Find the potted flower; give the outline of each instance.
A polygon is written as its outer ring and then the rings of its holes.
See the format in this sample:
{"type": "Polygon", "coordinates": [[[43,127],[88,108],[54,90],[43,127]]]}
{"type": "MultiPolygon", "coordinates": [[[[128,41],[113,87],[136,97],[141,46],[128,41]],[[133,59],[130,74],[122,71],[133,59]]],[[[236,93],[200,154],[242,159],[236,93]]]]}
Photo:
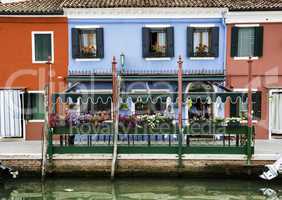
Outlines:
{"type": "Polygon", "coordinates": [[[120,115],[123,116],[129,116],[131,114],[127,103],[123,103],[120,105],[120,109],[119,112],[120,110],[120,115]]]}

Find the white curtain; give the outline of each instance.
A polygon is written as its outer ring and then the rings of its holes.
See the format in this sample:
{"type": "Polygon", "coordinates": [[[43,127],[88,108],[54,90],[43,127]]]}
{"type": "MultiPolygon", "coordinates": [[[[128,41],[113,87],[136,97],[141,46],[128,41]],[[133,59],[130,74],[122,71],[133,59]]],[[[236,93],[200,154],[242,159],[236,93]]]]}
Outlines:
{"type": "Polygon", "coordinates": [[[271,123],[272,133],[281,134],[282,134],[282,94],[278,93],[274,93],[272,97],[271,116],[271,123]]]}
{"type": "Polygon", "coordinates": [[[20,99],[21,91],[19,90],[0,90],[0,137],[21,137],[22,135],[22,111],[21,106],[22,108],[21,101],[21,97],[20,99]]]}
{"type": "Polygon", "coordinates": [[[254,54],[254,38],[255,40],[254,29],[252,28],[241,28],[239,29],[238,38],[239,42],[238,43],[238,56],[240,57],[249,56],[253,56],[254,54]]]}

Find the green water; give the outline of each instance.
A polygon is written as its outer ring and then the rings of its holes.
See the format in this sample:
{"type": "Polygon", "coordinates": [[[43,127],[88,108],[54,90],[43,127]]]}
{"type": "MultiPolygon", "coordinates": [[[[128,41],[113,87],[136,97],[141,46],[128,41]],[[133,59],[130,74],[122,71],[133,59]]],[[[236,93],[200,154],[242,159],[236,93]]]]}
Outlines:
{"type": "Polygon", "coordinates": [[[228,200],[261,199],[275,200],[282,199],[282,180],[270,183],[259,181],[234,180],[216,179],[169,179],[143,179],[137,178],[133,179],[119,179],[113,183],[106,179],[101,180],[97,179],[75,179],[57,178],[48,180],[42,185],[40,180],[26,179],[18,179],[14,181],[8,181],[0,183],[0,200],[4,200],[8,199],[15,200],[22,200],[29,199],[33,200],[46,199],[62,200],[67,199],[90,200],[142,200],[190,200],[228,200]],[[268,188],[263,194],[262,188],[268,188]]]}

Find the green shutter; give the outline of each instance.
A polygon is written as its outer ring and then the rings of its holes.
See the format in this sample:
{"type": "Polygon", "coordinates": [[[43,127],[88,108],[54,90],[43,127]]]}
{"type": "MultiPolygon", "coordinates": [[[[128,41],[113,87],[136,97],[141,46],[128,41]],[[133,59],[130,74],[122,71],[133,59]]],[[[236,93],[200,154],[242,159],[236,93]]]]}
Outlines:
{"type": "Polygon", "coordinates": [[[187,27],[187,56],[190,57],[194,57],[193,46],[194,46],[193,37],[194,28],[190,27],[187,27]]]}
{"type": "Polygon", "coordinates": [[[168,29],[167,27],[167,38],[166,36],[167,42],[166,40],[167,44],[167,53],[166,51],[167,57],[174,57],[174,29],[173,27],[169,27],[168,29]]]}
{"type": "Polygon", "coordinates": [[[231,57],[237,57],[238,55],[238,27],[234,27],[236,26],[232,27],[231,32],[231,57]]]}
{"type": "Polygon", "coordinates": [[[49,55],[52,59],[52,54],[51,34],[36,34],[34,35],[35,49],[35,61],[48,61],[48,60],[49,55]]]}
{"type": "Polygon", "coordinates": [[[219,51],[219,27],[215,27],[211,28],[211,50],[212,56],[217,57],[218,57],[219,51]]]}
{"type": "Polygon", "coordinates": [[[230,117],[239,117],[238,107],[238,103],[236,103],[234,104],[230,102],[230,117]]]}
{"type": "Polygon", "coordinates": [[[96,31],[97,52],[97,57],[100,58],[104,58],[104,35],[103,28],[97,28],[96,31]]]}
{"type": "Polygon", "coordinates": [[[25,119],[28,120],[39,120],[44,119],[44,115],[45,111],[44,106],[44,94],[40,93],[25,93],[24,96],[24,109],[25,119]]]}
{"type": "Polygon", "coordinates": [[[143,58],[145,58],[150,57],[150,50],[149,52],[150,48],[150,28],[143,27],[142,30],[142,52],[143,58]]]}
{"type": "Polygon", "coordinates": [[[254,56],[261,57],[262,57],[263,53],[263,30],[264,30],[262,26],[258,27],[255,27],[255,37],[254,52],[254,56]]]}
{"type": "Polygon", "coordinates": [[[79,29],[73,28],[71,29],[72,39],[72,58],[78,58],[80,57],[79,42],[79,29]]]}

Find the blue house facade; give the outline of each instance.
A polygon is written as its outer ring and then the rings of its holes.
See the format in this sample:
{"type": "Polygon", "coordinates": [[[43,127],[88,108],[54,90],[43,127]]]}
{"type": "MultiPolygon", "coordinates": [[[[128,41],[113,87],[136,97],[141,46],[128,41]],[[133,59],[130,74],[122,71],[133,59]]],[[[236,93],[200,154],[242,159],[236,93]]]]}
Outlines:
{"type": "MultiPolygon", "coordinates": [[[[219,86],[224,84],[225,55],[226,39],[226,28],[224,18],[225,9],[207,8],[171,8],[167,9],[161,8],[121,8],[117,9],[93,8],[64,9],[69,21],[69,77],[70,91],[79,92],[85,92],[89,91],[96,92],[111,91],[112,58],[116,58],[124,86],[123,89],[129,92],[147,91],[152,92],[177,92],[177,62],[180,56],[183,61],[183,92],[200,92],[204,91],[215,92],[223,90],[219,86]]],[[[202,113],[209,109],[212,117],[223,115],[223,106],[219,112],[218,105],[211,105],[206,108],[200,105],[202,113]]],[[[188,117],[188,106],[186,106],[183,113],[184,119],[188,117]]]]}

